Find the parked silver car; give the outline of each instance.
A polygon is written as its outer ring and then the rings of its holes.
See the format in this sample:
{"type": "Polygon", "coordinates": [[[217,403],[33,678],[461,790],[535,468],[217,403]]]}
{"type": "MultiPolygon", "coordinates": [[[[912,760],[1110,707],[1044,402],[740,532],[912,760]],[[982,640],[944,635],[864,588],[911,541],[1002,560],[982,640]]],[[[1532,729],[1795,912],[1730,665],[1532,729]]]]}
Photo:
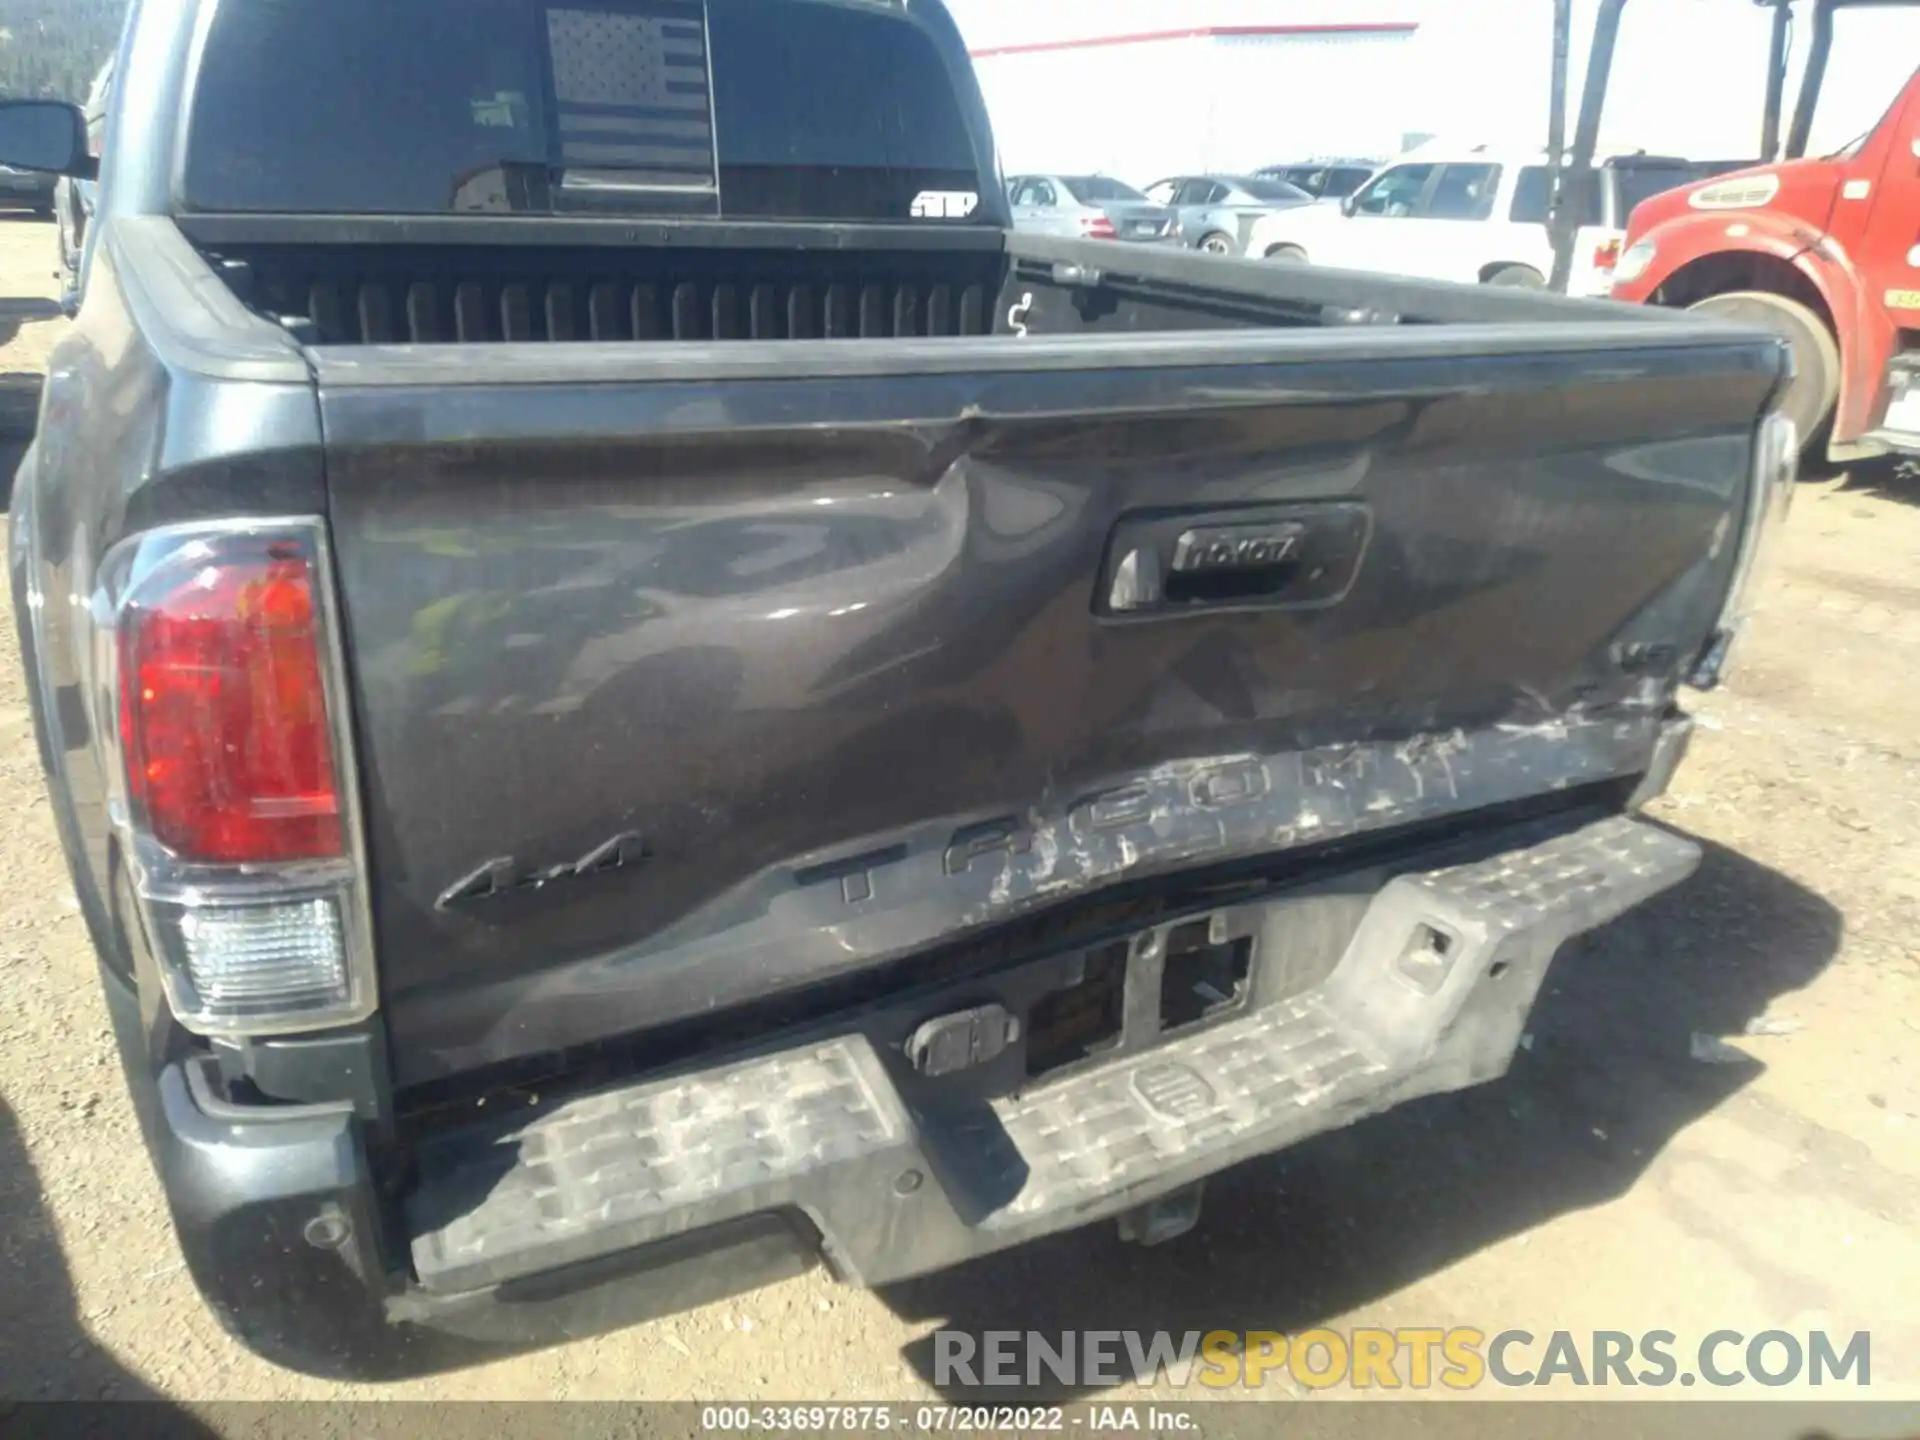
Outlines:
{"type": "Polygon", "coordinates": [[[1255,176],[1203,175],[1168,178],[1146,188],[1147,199],[1171,207],[1176,217],[1176,235],[1181,244],[1216,255],[1237,256],[1245,254],[1247,239],[1256,221],[1275,212],[1315,203],[1313,196],[1287,183],[1255,176]]]}
{"type": "Polygon", "coordinates": [[[51,213],[54,179],[47,174],[0,165],[0,208],[27,208],[43,219],[51,213]]]}
{"type": "Polygon", "coordinates": [[[1106,176],[1021,175],[1007,181],[1016,230],[1085,238],[1110,239],[1143,243],[1161,243],[1172,238],[1173,212],[1152,202],[1130,186],[1106,176]]]}

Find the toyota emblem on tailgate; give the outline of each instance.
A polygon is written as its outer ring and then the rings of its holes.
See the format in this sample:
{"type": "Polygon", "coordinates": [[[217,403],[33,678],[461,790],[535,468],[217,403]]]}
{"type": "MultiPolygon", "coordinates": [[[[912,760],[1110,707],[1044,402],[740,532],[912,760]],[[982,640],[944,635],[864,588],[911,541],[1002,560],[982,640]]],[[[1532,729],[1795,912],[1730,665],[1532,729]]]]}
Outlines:
{"type": "Polygon", "coordinates": [[[1307,609],[1338,604],[1355,584],[1371,534],[1371,515],[1364,501],[1327,501],[1181,511],[1147,510],[1124,516],[1113,529],[1094,602],[1095,614],[1136,618],[1219,609],[1307,609]]]}
{"type": "Polygon", "coordinates": [[[1297,559],[1307,527],[1295,521],[1263,527],[1231,526],[1188,530],[1177,539],[1171,567],[1175,574],[1271,568],[1289,563],[1297,559]]]}

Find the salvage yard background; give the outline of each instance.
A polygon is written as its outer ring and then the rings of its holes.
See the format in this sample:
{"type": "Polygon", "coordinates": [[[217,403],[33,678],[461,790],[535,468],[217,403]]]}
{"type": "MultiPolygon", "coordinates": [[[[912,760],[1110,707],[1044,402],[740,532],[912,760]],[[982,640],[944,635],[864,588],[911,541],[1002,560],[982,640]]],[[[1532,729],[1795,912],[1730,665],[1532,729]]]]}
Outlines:
{"type": "MultiPolygon", "coordinates": [[[[1200,1230],[1154,1251],[1126,1248],[1105,1225],[872,1295],[839,1287],[823,1273],[599,1339],[397,1387],[340,1387],[278,1371],[226,1339],[185,1276],[118,1072],[85,933],[69,890],[39,773],[10,614],[0,631],[0,1214],[0,1399],[161,1395],[188,1401],[334,1396],[502,1398],[904,1398],[931,1393],[934,1329],[1302,1330],[1313,1325],[1675,1331],[1682,1358],[1711,1330],[1872,1331],[1872,1395],[1920,1395],[1920,491],[1877,469],[1804,484],[1779,549],[1765,613],[1725,691],[1697,700],[1704,731],[1658,818],[1704,842],[1709,858],[1693,882],[1561,955],[1517,1068],[1505,1082],[1413,1106],[1233,1172],[1212,1184],[1200,1230]]],[[[0,218],[0,376],[33,375],[56,336],[53,226],[0,218]]]]}

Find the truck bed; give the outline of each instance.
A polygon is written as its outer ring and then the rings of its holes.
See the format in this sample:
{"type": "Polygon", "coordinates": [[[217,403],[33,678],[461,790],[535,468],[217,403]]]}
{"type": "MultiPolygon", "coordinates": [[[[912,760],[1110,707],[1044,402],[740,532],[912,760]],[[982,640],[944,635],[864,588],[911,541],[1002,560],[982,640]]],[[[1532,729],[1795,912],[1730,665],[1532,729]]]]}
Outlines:
{"type": "Polygon", "coordinates": [[[1758,420],[1779,380],[1778,348],[1722,326],[1596,304],[1020,236],[939,252],[860,232],[811,249],[752,227],[664,227],[700,245],[555,247],[511,225],[192,217],[127,260],[151,276],[208,263],[233,294],[206,302],[314,377],[364,780],[385,1024],[401,1092],[427,1099],[573,1069],[612,1042],[639,1069],[669,1057],[684,1026],[770,1034],[843,986],[909,987],[941,965],[1012,963],[1065,905],[1251,865],[1271,882],[1321,847],[1528,802],[1575,804],[1646,771],[1677,683],[1707,643],[1729,581],[1758,420]],[[1260,533],[1299,545],[1284,565],[1179,574],[1182,538],[1260,533]],[[862,333],[833,341],[790,326],[796,292],[827,317],[838,287],[862,333]],[[628,337],[641,288],[689,325],[649,340],[628,337]],[[460,310],[532,327],[458,331],[460,310]]]}

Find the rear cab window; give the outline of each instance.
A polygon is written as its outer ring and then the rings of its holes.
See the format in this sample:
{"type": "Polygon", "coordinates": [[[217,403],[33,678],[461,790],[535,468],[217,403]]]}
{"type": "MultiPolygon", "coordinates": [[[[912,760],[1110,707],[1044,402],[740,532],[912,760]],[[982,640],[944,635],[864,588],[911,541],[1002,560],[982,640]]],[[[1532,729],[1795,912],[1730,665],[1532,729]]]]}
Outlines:
{"type": "Polygon", "coordinates": [[[1618,213],[1612,223],[1620,228],[1626,227],[1634,209],[1644,202],[1669,191],[1759,162],[1709,162],[1622,165],[1616,168],[1618,213]]]}
{"type": "Polygon", "coordinates": [[[1270,178],[1254,177],[1240,182],[1241,187],[1248,196],[1259,202],[1292,205],[1305,203],[1313,197],[1302,189],[1288,182],[1270,178]]]}
{"type": "MultiPolygon", "coordinates": [[[[1521,169],[1516,178],[1513,196],[1509,208],[1509,219],[1515,223],[1544,225],[1548,224],[1552,189],[1551,171],[1545,166],[1528,166],[1521,169]]],[[[1602,172],[1591,172],[1593,182],[1587,192],[1578,224],[1582,226],[1600,226],[1606,224],[1603,194],[1600,187],[1602,172]]]]}
{"type": "Polygon", "coordinates": [[[955,78],[933,37],[900,12],[812,0],[330,0],[322,6],[271,0],[222,0],[212,23],[190,119],[183,188],[188,209],[219,212],[407,214],[592,214],[947,223],[975,219],[982,168],[955,78]]]}
{"type": "Polygon", "coordinates": [[[1073,177],[1065,181],[1076,200],[1082,204],[1094,204],[1112,202],[1139,202],[1147,199],[1142,193],[1121,182],[1105,176],[1073,177]]]}

